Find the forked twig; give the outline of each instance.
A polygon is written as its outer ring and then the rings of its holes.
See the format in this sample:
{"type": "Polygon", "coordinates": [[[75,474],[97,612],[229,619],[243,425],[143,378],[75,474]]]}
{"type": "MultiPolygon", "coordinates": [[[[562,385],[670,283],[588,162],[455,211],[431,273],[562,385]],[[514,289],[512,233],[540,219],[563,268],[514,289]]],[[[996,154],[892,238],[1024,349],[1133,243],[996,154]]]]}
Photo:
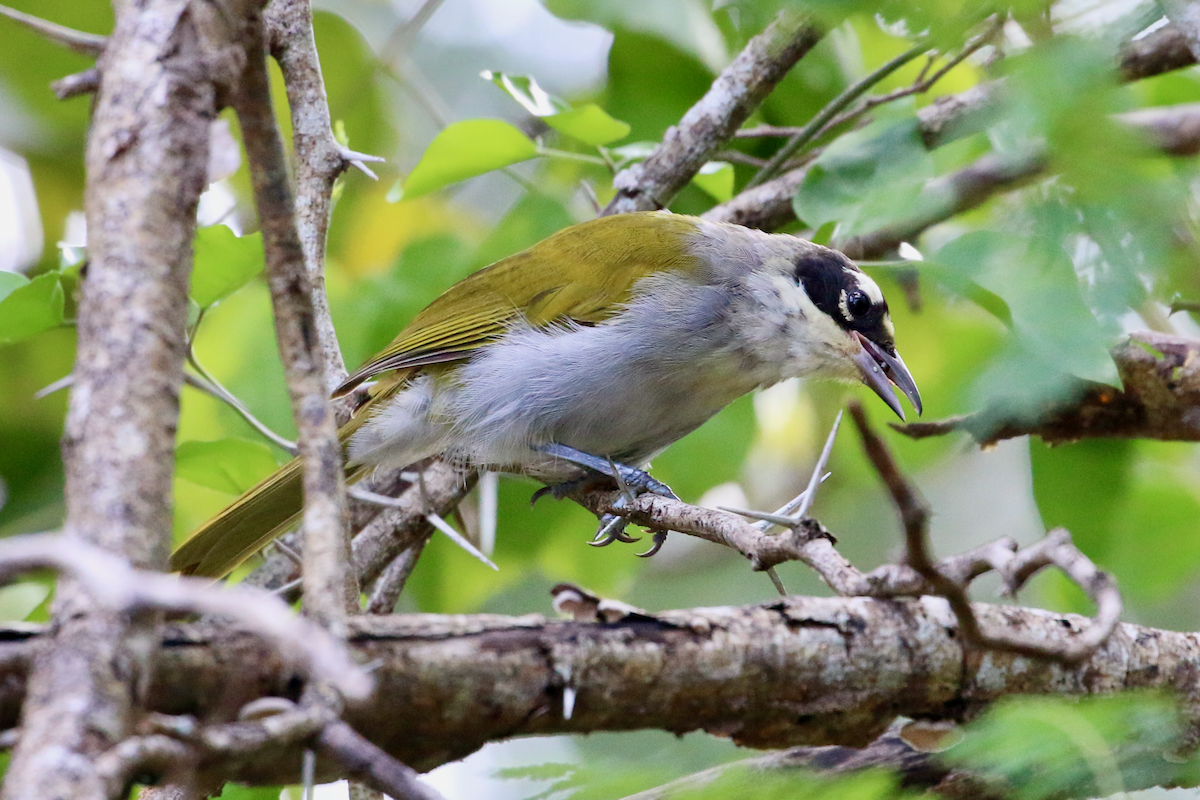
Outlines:
{"type": "Polygon", "coordinates": [[[1122,604],[1115,582],[1109,575],[1096,567],[1072,542],[1068,533],[1061,529],[1053,530],[1040,542],[1026,549],[1006,554],[1008,543],[1002,548],[989,550],[987,561],[1001,574],[1008,592],[1013,593],[1035,573],[1046,566],[1056,566],[1080,586],[1097,606],[1097,616],[1085,630],[1062,639],[1032,639],[1011,631],[983,631],[975,615],[965,589],[976,571],[970,567],[957,577],[933,561],[928,548],[928,528],[929,508],[916,489],[901,472],[885,443],[872,429],[860,404],[850,404],[850,412],[859,430],[866,453],[889,492],[900,515],[905,534],[907,562],[929,585],[934,593],[945,598],[954,612],[964,639],[973,646],[1072,663],[1088,658],[1111,634],[1119,620],[1122,604]]]}

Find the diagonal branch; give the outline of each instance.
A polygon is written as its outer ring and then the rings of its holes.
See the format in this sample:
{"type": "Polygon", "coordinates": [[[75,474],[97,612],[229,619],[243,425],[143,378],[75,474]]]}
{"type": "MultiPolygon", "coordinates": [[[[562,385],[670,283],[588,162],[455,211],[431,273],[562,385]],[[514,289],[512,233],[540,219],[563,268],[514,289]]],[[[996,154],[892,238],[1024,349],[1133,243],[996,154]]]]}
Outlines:
{"type": "Polygon", "coordinates": [[[102,54],[108,42],[108,37],[102,35],[88,33],[63,26],[0,4],[0,16],[5,16],[25,26],[41,35],[48,40],[80,54],[95,57],[102,54]]]}
{"type": "Polygon", "coordinates": [[[786,9],[762,33],[754,37],[728,67],[720,74],[706,94],[683,117],[677,126],[672,126],[649,158],[622,171],[612,181],[617,194],[604,210],[603,215],[665,208],[674,196],[729,139],[795,63],[817,44],[822,34],[799,14],[786,9]]]}

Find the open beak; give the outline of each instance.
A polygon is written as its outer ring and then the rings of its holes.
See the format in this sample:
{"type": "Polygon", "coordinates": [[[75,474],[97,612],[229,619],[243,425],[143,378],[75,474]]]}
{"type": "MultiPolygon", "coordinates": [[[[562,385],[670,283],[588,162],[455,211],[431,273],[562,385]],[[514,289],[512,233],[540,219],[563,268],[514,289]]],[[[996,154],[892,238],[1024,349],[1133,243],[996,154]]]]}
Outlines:
{"type": "Polygon", "coordinates": [[[909,371],[897,353],[894,357],[857,331],[851,332],[861,346],[860,352],[852,357],[862,374],[863,382],[879,395],[890,408],[904,421],[905,417],[900,402],[892,390],[892,385],[898,387],[909,400],[919,416],[922,412],[922,403],[918,389],[909,371]]]}

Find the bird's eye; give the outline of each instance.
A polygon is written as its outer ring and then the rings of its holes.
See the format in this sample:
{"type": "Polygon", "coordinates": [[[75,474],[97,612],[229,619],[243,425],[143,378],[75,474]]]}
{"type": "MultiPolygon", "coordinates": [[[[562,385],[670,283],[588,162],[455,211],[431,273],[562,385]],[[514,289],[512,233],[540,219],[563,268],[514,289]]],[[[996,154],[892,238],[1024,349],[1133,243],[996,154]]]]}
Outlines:
{"type": "Polygon", "coordinates": [[[855,317],[860,317],[867,313],[871,307],[871,302],[866,293],[860,290],[854,290],[847,295],[846,306],[850,313],[855,317]]]}

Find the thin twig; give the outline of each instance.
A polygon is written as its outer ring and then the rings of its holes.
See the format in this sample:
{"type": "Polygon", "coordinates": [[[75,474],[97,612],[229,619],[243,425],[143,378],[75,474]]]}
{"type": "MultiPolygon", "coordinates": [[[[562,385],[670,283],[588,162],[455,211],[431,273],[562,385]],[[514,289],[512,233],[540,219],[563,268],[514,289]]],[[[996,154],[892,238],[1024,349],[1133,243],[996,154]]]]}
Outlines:
{"type": "Polygon", "coordinates": [[[814,139],[827,122],[853,102],[866,91],[927,50],[927,44],[922,42],[887,62],[865,77],[848,87],[824,107],[784,144],[750,180],[744,188],[751,189],[776,176],[791,157],[803,146],[814,139]]]}
{"type": "Polygon", "coordinates": [[[84,32],[69,28],[0,4],[0,14],[26,26],[52,42],[84,55],[95,57],[103,52],[108,40],[106,36],[84,32]]]}
{"type": "Polygon", "coordinates": [[[297,444],[277,434],[254,416],[244,404],[206,371],[199,364],[190,353],[188,359],[190,365],[202,374],[200,377],[184,372],[184,383],[228,405],[260,434],[293,456],[298,455],[299,451],[297,444]]]}
{"type": "Polygon", "coordinates": [[[985,31],[970,39],[959,52],[932,74],[927,74],[931,65],[935,59],[931,56],[925,65],[921,73],[913,83],[885,94],[867,97],[855,108],[847,110],[831,119],[812,136],[813,140],[819,140],[832,130],[853,121],[869,111],[875,108],[905,97],[926,93],[947,74],[962,63],[968,57],[993,40],[1003,27],[1004,17],[997,15],[985,31]]]}
{"type": "Polygon", "coordinates": [[[427,784],[420,781],[418,773],[389,755],[369,740],[359,734],[343,721],[333,721],[323,728],[317,739],[317,746],[323,755],[338,762],[349,777],[363,782],[397,800],[442,800],[442,796],[427,784]]]}
{"type": "Polygon", "coordinates": [[[100,74],[98,69],[93,66],[83,71],[66,76],[51,83],[51,88],[57,99],[64,100],[80,95],[93,94],[99,89],[100,81],[100,74]]]}
{"type": "MultiPolygon", "coordinates": [[[[426,518],[433,527],[442,532],[463,550],[494,570],[498,570],[497,566],[482,552],[434,511],[426,513],[426,518]]],[[[349,496],[362,501],[372,503],[380,506],[396,508],[409,508],[409,501],[384,496],[356,486],[355,486],[348,489],[349,496]]]]}

